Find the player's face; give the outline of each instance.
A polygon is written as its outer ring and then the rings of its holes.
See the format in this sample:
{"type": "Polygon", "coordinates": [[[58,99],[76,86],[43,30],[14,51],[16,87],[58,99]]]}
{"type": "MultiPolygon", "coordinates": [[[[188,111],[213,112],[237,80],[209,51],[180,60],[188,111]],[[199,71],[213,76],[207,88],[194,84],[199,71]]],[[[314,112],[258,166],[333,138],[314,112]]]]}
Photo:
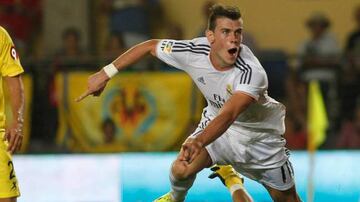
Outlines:
{"type": "Polygon", "coordinates": [[[240,45],[242,41],[243,22],[241,18],[238,20],[234,20],[227,18],[224,17],[216,19],[216,25],[214,31],[208,31],[207,36],[211,44],[211,50],[210,57],[212,62],[215,67],[221,68],[225,68],[232,67],[235,63],[238,55],[240,51],[240,45]]]}

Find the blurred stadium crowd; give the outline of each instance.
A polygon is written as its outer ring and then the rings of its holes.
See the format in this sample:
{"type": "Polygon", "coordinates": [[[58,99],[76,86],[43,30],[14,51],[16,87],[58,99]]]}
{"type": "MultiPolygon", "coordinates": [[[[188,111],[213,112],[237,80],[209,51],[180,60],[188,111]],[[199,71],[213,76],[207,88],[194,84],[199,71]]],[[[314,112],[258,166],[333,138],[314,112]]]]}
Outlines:
{"type": "MultiPolygon", "coordinates": [[[[61,47],[51,51],[46,51],[44,39],[45,32],[43,26],[45,18],[44,0],[0,0],[0,25],[6,28],[12,37],[20,55],[23,66],[28,74],[33,77],[31,116],[31,130],[30,143],[27,152],[31,153],[54,152],[66,152],[66,148],[56,145],[55,141],[58,125],[58,102],[54,85],[54,77],[58,72],[85,71],[93,71],[110,62],[132,45],[150,38],[160,38],[185,39],[183,28],[178,24],[165,17],[166,11],[163,7],[164,1],[156,0],[99,0],[89,1],[89,23],[90,42],[86,48],[82,46],[83,34],[77,26],[71,26],[64,28],[59,39],[52,39],[61,41],[61,47]]],[[[336,35],[331,29],[332,24],[327,15],[321,12],[309,13],[308,18],[304,23],[304,27],[308,30],[309,36],[299,45],[297,53],[293,54],[277,48],[271,49],[263,49],[252,34],[245,31],[243,43],[249,46],[259,58],[269,77],[269,94],[286,105],[287,109],[286,125],[287,129],[285,136],[288,148],[293,149],[306,149],[307,139],[306,125],[307,99],[307,85],[309,81],[315,79],[320,81],[330,123],[327,132],[327,139],[320,149],[360,149],[360,5],[354,5],[352,12],[357,25],[346,39],[345,46],[339,44],[336,39],[336,35]]],[[[129,71],[136,70],[145,72],[152,71],[177,71],[150,57],[130,67],[129,71]]],[[[206,20],[207,8],[214,2],[206,1],[203,6],[203,10],[197,11],[203,13],[206,20]]],[[[203,34],[205,22],[194,29],[199,30],[197,37],[203,34]]]]}

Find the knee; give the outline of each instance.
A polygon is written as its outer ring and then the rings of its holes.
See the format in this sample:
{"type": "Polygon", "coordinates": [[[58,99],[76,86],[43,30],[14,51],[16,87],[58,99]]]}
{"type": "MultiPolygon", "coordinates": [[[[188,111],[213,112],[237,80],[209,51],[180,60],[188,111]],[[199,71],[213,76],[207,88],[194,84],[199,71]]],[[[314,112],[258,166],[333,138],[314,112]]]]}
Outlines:
{"type": "Polygon", "coordinates": [[[171,170],[172,174],[175,178],[179,180],[184,180],[197,173],[193,173],[188,165],[189,165],[188,163],[183,161],[175,160],[172,165],[171,170]]]}

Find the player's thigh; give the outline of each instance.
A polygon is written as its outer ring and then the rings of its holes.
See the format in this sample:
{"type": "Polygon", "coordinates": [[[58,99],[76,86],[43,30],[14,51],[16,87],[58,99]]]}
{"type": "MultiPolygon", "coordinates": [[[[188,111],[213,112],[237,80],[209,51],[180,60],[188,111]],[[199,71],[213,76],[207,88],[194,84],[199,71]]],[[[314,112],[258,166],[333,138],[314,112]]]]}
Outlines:
{"type": "Polygon", "coordinates": [[[203,169],[210,166],[212,163],[211,159],[206,149],[202,149],[202,150],[199,155],[195,158],[193,162],[189,163],[187,161],[183,161],[179,159],[179,157],[173,162],[172,167],[172,174],[178,179],[185,179],[197,173],[203,169]]]}

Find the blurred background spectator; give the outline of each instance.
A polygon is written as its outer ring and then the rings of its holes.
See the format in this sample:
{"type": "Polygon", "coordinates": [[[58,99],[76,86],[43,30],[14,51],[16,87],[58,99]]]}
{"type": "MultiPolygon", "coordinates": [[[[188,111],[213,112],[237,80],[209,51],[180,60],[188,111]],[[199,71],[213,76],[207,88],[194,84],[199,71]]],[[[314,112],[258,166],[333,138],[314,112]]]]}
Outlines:
{"type": "Polygon", "coordinates": [[[310,34],[310,38],[303,41],[300,46],[298,54],[302,58],[301,65],[305,67],[310,67],[308,68],[319,66],[325,65],[325,66],[329,65],[328,60],[336,56],[340,53],[340,49],[334,34],[330,32],[331,21],[322,13],[318,12],[311,15],[309,19],[307,20],[306,25],[308,29],[310,34]]]}
{"type": "Polygon", "coordinates": [[[329,130],[329,135],[328,142],[335,137],[336,121],[339,112],[338,107],[338,73],[340,70],[340,64],[341,50],[334,33],[330,29],[331,25],[331,21],[324,13],[317,11],[310,15],[305,24],[309,32],[309,38],[300,43],[298,54],[298,63],[292,75],[289,79],[296,78],[295,81],[301,81],[297,82],[289,81],[288,84],[292,83],[288,88],[290,96],[292,99],[291,103],[295,111],[300,113],[296,114],[300,117],[302,124],[306,119],[306,103],[307,93],[306,86],[309,81],[314,80],[320,81],[322,93],[324,97],[330,123],[329,130]],[[303,89],[305,90],[296,90],[297,88],[303,89]]]}
{"type": "MultiPolygon", "coordinates": [[[[152,29],[151,24],[157,20],[161,20],[161,18],[157,18],[159,9],[158,8],[160,5],[159,1],[155,0],[102,0],[100,6],[101,12],[108,16],[109,21],[108,28],[110,33],[120,33],[122,37],[125,47],[130,47],[136,44],[144,41],[150,39],[152,29]]],[[[137,63],[132,65],[131,69],[132,68],[139,70],[151,70],[155,68],[151,58],[146,58],[137,63]]]]}
{"type": "Polygon", "coordinates": [[[349,34],[346,41],[346,46],[345,50],[346,54],[355,55],[359,55],[360,53],[360,5],[356,7],[356,8],[354,11],[354,19],[356,23],[356,26],[354,30],[350,33],[349,34]]]}
{"type": "Polygon", "coordinates": [[[129,47],[135,44],[143,41],[150,38],[150,29],[149,14],[147,8],[147,1],[141,0],[103,0],[101,5],[105,12],[107,12],[109,17],[109,29],[111,33],[122,33],[127,47],[129,47]]]}
{"type": "Polygon", "coordinates": [[[55,67],[54,66],[55,71],[68,68],[69,67],[79,67],[80,63],[85,62],[88,57],[84,50],[81,46],[81,35],[78,29],[74,27],[67,27],[63,32],[61,36],[62,44],[61,42],[62,45],[59,50],[56,51],[54,60],[55,64],[54,63],[55,67]]]}
{"type": "Polygon", "coordinates": [[[109,144],[113,143],[114,139],[115,139],[116,131],[116,127],[113,121],[109,118],[105,119],[101,126],[103,134],[104,142],[105,144],[109,144]]]}
{"type": "Polygon", "coordinates": [[[118,57],[120,55],[126,51],[126,48],[125,43],[123,37],[121,33],[111,33],[107,40],[103,51],[102,50],[101,59],[104,59],[106,63],[108,63],[112,61],[118,57]]]}
{"type": "Polygon", "coordinates": [[[341,119],[347,119],[351,118],[356,106],[356,100],[360,99],[360,4],[354,10],[354,17],[356,28],[351,32],[350,32],[346,40],[345,55],[345,60],[341,70],[340,79],[339,97],[340,101],[340,115],[341,119]]]}

